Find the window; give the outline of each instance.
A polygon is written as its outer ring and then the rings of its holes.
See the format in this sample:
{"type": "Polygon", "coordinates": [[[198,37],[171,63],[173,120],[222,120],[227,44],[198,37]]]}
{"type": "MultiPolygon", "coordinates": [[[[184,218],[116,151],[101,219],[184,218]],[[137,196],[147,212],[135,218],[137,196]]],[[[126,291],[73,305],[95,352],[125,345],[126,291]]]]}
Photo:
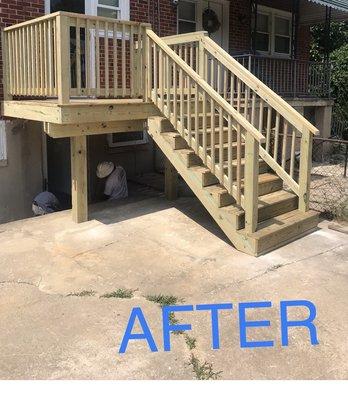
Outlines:
{"type": "Polygon", "coordinates": [[[180,1],[178,5],[178,33],[180,34],[192,32],[196,31],[196,4],[195,2],[187,1],[180,1]]]}
{"type": "Polygon", "coordinates": [[[133,145],[144,144],[148,143],[148,139],[147,135],[146,130],[142,130],[144,131],[129,132],[109,134],[108,137],[108,145],[113,148],[116,147],[130,146],[133,145]]]}
{"type": "Polygon", "coordinates": [[[98,0],[97,11],[97,15],[99,16],[111,18],[120,19],[121,10],[120,9],[120,1],[118,0],[98,0]]]}
{"type": "Polygon", "coordinates": [[[7,164],[7,145],[6,138],[5,121],[0,121],[0,166],[6,166],[7,164]]]}
{"type": "Polygon", "coordinates": [[[255,41],[255,47],[257,51],[271,55],[275,55],[290,56],[291,50],[291,25],[292,17],[291,13],[269,8],[267,7],[259,6],[257,15],[255,41]]]}
{"type": "Polygon", "coordinates": [[[51,13],[59,11],[64,11],[77,13],[84,14],[85,12],[85,0],[76,0],[72,1],[60,0],[46,0],[46,13],[51,13]]]}

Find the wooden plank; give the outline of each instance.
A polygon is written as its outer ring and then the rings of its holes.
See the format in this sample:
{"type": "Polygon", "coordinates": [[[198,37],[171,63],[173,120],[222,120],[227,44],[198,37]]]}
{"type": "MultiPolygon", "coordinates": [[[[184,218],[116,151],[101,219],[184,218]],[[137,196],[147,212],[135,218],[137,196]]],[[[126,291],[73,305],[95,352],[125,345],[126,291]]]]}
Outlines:
{"type": "Polygon", "coordinates": [[[117,32],[117,25],[116,21],[113,25],[113,70],[114,90],[114,97],[117,97],[118,81],[119,77],[118,76],[118,59],[117,32]]]}
{"type": "Polygon", "coordinates": [[[302,134],[301,141],[300,167],[299,176],[299,210],[305,212],[309,210],[310,186],[311,169],[312,161],[312,144],[313,140],[309,130],[305,130],[302,134]]]}
{"type": "Polygon", "coordinates": [[[81,223],[88,220],[88,211],[87,188],[87,140],[86,136],[78,136],[70,139],[71,145],[71,168],[72,190],[72,218],[74,222],[81,223]]]}
{"type": "Polygon", "coordinates": [[[122,96],[125,97],[126,95],[126,35],[125,26],[126,25],[122,24],[122,31],[121,48],[122,68],[122,96]]]}
{"type": "Polygon", "coordinates": [[[248,234],[254,233],[256,231],[258,220],[258,186],[259,164],[259,144],[251,134],[247,131],[245,142],[245,177],[244,196],[245,202],[244,206],[245,212],[245,229],[248,234]]]}
{"type": "Polygon", "coordinates": [[[81,94],[81,37],[80,22],[79,18],[76,18],[76,56],[75,54],[76,60],[76,70],[75,68],[76,73],[77,93],[79,97],[81,94]]]}
{"type": "Polygon", "coordinates": [[[99,30],[100,30],[99,24],[99,20],[96,21],[95,32],[95,58],[96,84],[96,96],[99,97],[100,95],[101,82],[100,81],[100,34],[99,30]]]}
{"type": "Polygon", "coordinates": [[[176,170],[168,159],[169,158],[165,158],[165,195],[168,200],[173,200],[177,199],[178,195],[178,174],[176,170]]]}
{"type": "Polygon", "coordinates": [[[93,135],[106,134],[141,131],[144,130],[145,123],[146,120],[133,120],[101,122],[90,123],[66,124],[59,124],[45,123],[44,131],[50,136],[54,138],[59,138],[76,136],[87,135],[93,135]]]}
{"type": "Polygon", "coordinates": [[[109,23],[105,22],[104,29],[104,72],[105,78],[104,76],[105,82],[105,97],[109,98],[110,94],[109,89],[110,85],[109,80],[109,33],[108,24],[109,23]]]}

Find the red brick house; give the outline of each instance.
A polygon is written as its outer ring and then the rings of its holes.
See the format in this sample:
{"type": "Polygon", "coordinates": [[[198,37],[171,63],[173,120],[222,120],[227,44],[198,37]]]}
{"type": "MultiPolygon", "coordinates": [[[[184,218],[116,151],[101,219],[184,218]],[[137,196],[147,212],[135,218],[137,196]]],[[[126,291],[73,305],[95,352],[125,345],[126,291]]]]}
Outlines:
{"type": "MultiPolygon", "coordinates": [[[[330,21],[347,18],[348,7],[343,0],[334,1],[314,0],[163,0],[37,0],[28,1],[14,0],[0,0],[0,24],[2,28],[49,13],[61,10],[85,14],[150,23],[159,37],[207,29],[205,17],[207,10],[213,10],[216,26],[210,36],[216,42],[302,113],[316,125],[324,136],[330,135],[332,101],[329,90],[329,74],[325,64],[314,64],[309,61],[310,24],[326,23],[329,28],[330,21]]],[[[52,141],[42,134],[42,123],[2,119],[0,125],[0,222],[30,216],[31,201],[36,193],[47,187],[52,191],[70,194],[69,145],[65,139],[52,141]],[[22,189],[18,197],[18,187],[22,189]],[[30,141],[27,135],[30,130],[30,141]]],[[[153,170],[155,166],[153,160],[154,147],[152,141],[127,137],[121,146],[106,140],[105,135],[90,136],[88,145],[94,147],[93,155],[89,156],[90,184],[90,199],[94,200],[95,176],[95,166],[102,159],[109,159],[121,164],[125,167],[129,176],[153,170]]],[[[2,76],[2,65],[0,61],[0,73],[2,76]]]]}

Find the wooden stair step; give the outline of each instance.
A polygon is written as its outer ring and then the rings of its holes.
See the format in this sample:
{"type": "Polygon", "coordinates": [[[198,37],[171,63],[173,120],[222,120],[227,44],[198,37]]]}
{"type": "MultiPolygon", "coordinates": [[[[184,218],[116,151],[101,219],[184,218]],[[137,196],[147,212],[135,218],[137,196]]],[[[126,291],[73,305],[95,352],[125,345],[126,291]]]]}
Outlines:
{"type": "MultiPolygon", "coordinates": [[[[228,153],[229,145],[228,143],[224,143],[222,144],[223,152],[223,159],[227,161],[228,159],[228,153]]],[[[232,158],[236,158],[237,156],[237,143],[236,141],[232,141],[232,158]]],[[[215,148],[215,155],[216,159],[219,159],[220,153],[220,146],[216,147],[215,148]]],[[[245,153],[245,142],[241,143],[241,157],[244,157],[245,153]]],[[[212,147],[208,146],[207,148],[208,154],[212,154],[212,147]]]]}
{"type": "Polygon", "coordinates": [[[211,185],[218,184],[219,182],[218,178],[214,175],[211,172],[207,167],[203,166],[192,166],[189,170],[196,174],[197,174],[202,183],[202,187],[210,186],[211,185]]]}
{"type": "Polygon", "coordinates": [[[199,157],[192,149],[188,148],[186,149],[180,149],[176,150],[176,151],[184,161],[187,168],[189,168],[196,165],[200,165],[202,164],[202,160],[199,157]]]}
{"type": "Polygon", "coordinates": [[[294,210],[284,214],[271,218],[258,224],[257,231],[251,234],[246,234],[245,229],[238,231],[243,235],[253,241],[253,248],[255,255],[260,255],[275,249],[292,241],[311,231],[317,227],[319,217],[319,213],[314,211],[303,212],[298,210],[294,210]]]}
{"type": "Polygon", "coordinates": [[[205,187],[205,188],[212,197],[216,203],[217,207],[221,208],[235,203],[235,201],[233,198],[223,186],[218,184],[217,184],[209,186],[205,187]]]}
{"type": "MultiPolygon", "coordinates": [[[[266,172],[264,173],[259,174],[258,180],[259,186],[258,188],[259,192],[259,196],[278,191],[282,189],[283,187],[283,183],[281,179],[275,174],[273,173],[266,172]]],[[[244,179],[242,179],[242,193],[244,193],[244,179]]]]}
{"type": "Polygon", "coordinates": [[[186,141],[178,132],[174,131],[172,132],[163,132],[162,134],[170,144],[172,146],[173,150],[177,150],[182,149],[189,148],[189,147],[186,141]]]}

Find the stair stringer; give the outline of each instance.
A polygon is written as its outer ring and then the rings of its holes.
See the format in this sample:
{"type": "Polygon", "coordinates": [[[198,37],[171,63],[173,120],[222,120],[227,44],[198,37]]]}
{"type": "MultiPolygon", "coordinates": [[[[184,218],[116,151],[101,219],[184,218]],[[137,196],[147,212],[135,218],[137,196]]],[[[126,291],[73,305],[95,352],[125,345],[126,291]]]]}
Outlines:
{"type": "Polygon", "coordinates": [[[186,166],[183,160],[180,156],[171,146],[162,134],[161,127],[161,123],[164,117],[151,117],[148,121],[148,129],[150,135],[181,176],[186,182],[194,193],[229,239],[238,250],[251,255],[256,255],[254,240],[246,235],[238,233],[235,219],[232,214],[222,208],[217,207],[217,206],[209,192],[202,187],[202,182],[197,175],[186,166]]]}

